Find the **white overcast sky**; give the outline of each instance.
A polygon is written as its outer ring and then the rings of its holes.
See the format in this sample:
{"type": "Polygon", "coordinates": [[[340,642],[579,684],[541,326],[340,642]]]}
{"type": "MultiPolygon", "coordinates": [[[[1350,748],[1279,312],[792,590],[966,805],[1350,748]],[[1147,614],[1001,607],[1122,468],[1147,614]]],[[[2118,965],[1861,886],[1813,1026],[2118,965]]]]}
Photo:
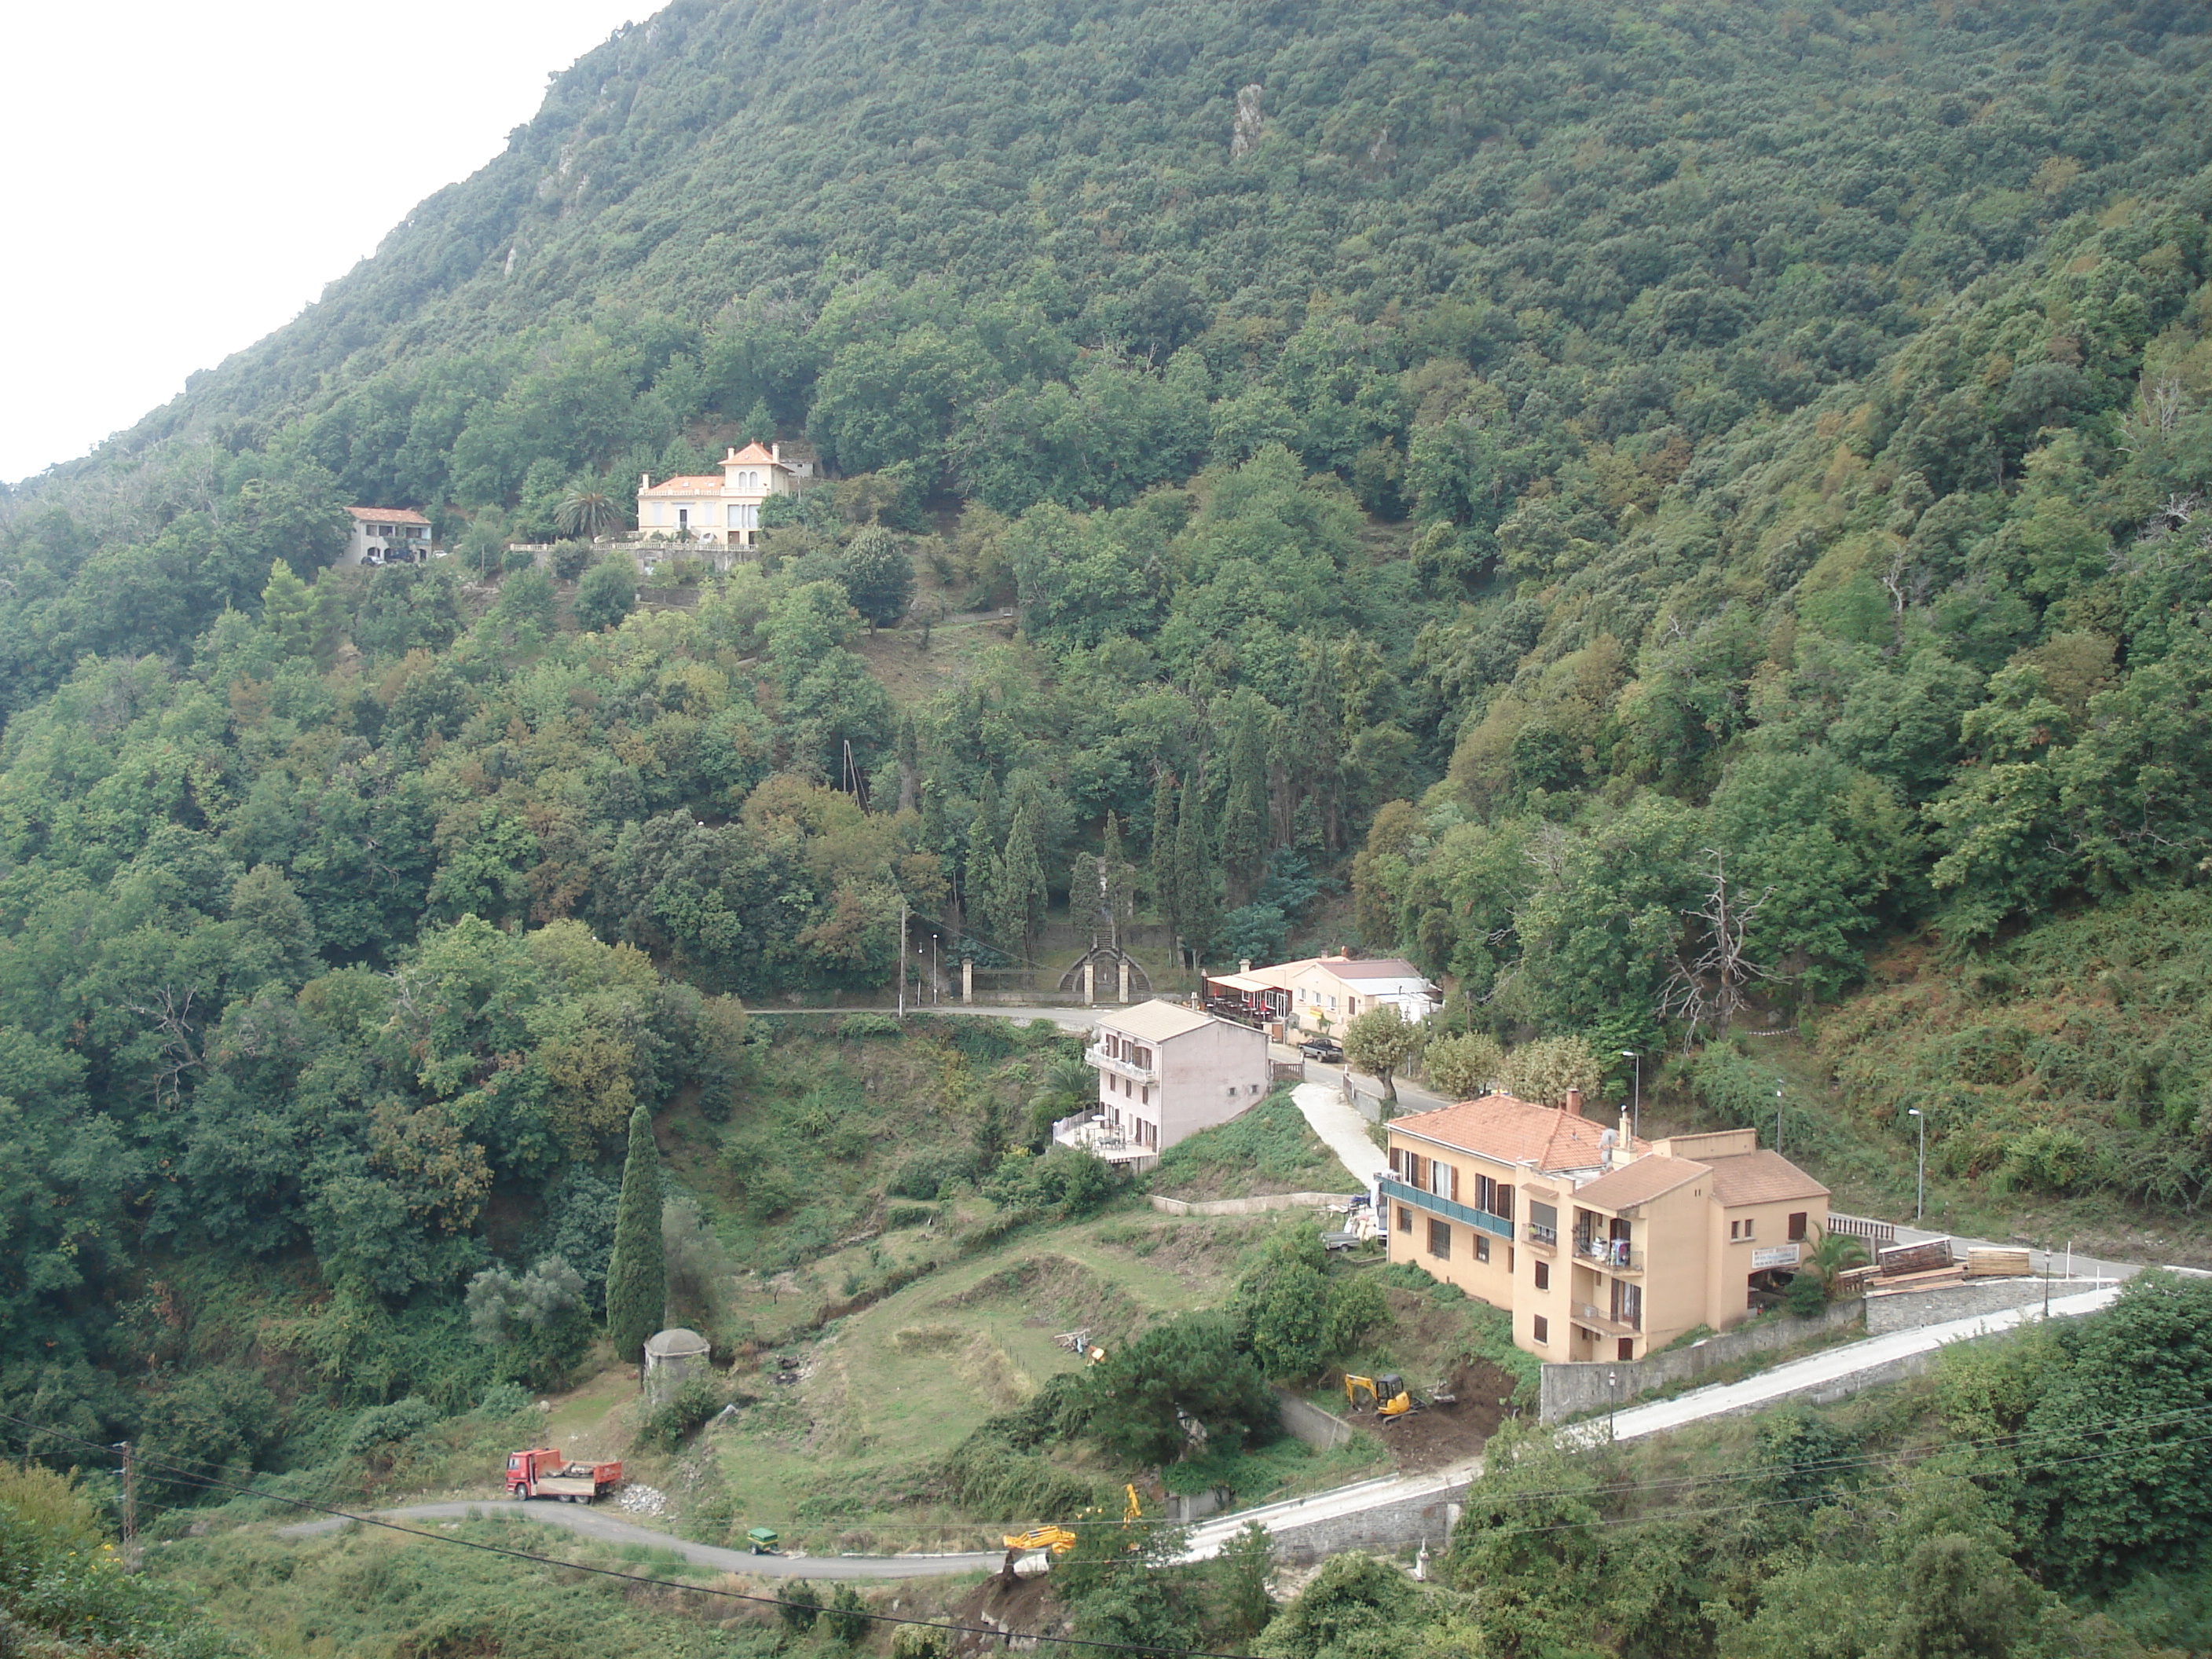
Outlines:
{"type": "Polygon", "coordinates": [[[0,52],[11,67],[0,97],[0,179],[13,228],[0,263],[0,478],[15,482],[83,452],[181,391],[185,377],[264,336],[298,313],[427,195],[477,170],[538,107],[549,77],[660,0],[389,0],[347,7],[301,0],[116,0],[92,9],[27,3],[0,12],[0,52]]]}

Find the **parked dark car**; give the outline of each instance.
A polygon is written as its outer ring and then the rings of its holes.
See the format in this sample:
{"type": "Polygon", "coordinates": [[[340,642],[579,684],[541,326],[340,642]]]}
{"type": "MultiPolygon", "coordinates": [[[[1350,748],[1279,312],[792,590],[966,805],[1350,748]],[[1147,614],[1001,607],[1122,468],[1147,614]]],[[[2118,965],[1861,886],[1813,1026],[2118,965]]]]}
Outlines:
{"type": "Polygon", "coordinates": [[[1326,1036],[1316,1036],[1299,1044],[1299,1052],[1309,1059],[1331,1063],[1341,1062],[1345,1055],[1340,1043],[1326,1036]]]}

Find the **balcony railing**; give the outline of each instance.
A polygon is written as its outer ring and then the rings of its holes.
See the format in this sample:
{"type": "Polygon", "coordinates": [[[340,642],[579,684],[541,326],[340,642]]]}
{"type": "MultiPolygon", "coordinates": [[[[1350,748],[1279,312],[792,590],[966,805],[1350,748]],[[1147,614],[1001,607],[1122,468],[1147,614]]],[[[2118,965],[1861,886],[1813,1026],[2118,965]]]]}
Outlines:
{"type": "Polygon", "coordinates": [[[1113,1056],[1101,1045],[1095,1045],[1085,1051],[1085,1061],[1095,1067],[1110,1071],[1116,1074],[1135,1081],[1149,1084],[1159,1080],[1157,1069],[1113,1056]]]}
{"type": "Polygon", "coordinates": [[[1573,1243],[1573,1253],[1576,1257],[1617,1272],[1640,1273],[1644,1270],[1644,1255],[1626,1242],[1589,1237],[1577,1237],[1573,1243]]]}
{"type": "Polygon", "coordinates": [[[1541,1246],[1556,1247],[1558,1243],[1558,1231],[1555,1226],[1530,1223],[1525,1225],[1525,1237],[1528,1243],[1541,1246]]]}

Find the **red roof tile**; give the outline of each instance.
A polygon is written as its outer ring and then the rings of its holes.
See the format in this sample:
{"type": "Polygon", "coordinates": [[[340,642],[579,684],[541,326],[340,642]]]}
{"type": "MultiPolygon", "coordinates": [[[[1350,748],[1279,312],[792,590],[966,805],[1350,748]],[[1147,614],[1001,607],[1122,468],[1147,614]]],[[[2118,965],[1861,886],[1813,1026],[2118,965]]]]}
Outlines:
{"type": "Polygon", "coordinates": [[[1600,1142],[1609,1126],[1558,1108],[1546,1108],[1501,1092],[1390,1121],[1390,1128],[1506,1163],[1528,1164],[1544,1172],[1595,1168],[1604,1161],[1606,1150],[1600,1142]]]}
{"type": "Polygon", "coordinates": [[[349,507],[348,511],[358,520],[428,526],[430,522],[425,516],[410,508],[357,507],[349,507]]]}

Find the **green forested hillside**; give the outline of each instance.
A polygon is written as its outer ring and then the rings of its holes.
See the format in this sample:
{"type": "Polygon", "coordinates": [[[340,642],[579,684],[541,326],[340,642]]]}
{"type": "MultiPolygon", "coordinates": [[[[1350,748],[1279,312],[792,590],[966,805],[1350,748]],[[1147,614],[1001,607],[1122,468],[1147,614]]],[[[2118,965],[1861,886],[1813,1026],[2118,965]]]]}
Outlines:
{"type": "MultiPolygon", "coordinates": [[[[1271,954],[1317,915],[1449,981],[1449,1024],[1678,1054],[1756,1012],[1807,1029],[1878,1134],[1923,1104],[1937,1173],[2194,1211],[2212,1177],[2212,1025],[2203,1012],[2200,878],[2212,856],[2212,563],[2199,492],[2212,480],[2212,21],[2185,3],[1471,5],[682,3],[581,59],[491,166],[432,198],[300,320],[208,374],[130,434],[0,502],[0,1401],[110,1440],[180,1388],[164,1260],[228,1263],[321,1314],[301,1384],[385,1343],[448,1341],[467,1277],[603,1200],[630,1108],[707,1097],[748,1114],[743,1000],[880,988],[893,971],[900,900],[989,963],[1028,956],[1088,857],[1210,962],[1271,954]],[[564,501],[701,465],[744,437],[811,441],[831,475],[726,579],[670,570],[651,605],[591,546],[564,544],[545,573],[506,545],[555,534],[564,501]],[[457,556],[423,569],[333,570],[349,502],[425,509],[457,556]]],[[[279,1351],[240,1336],[180,1402],[249,1462],[277,1431],[253,1369],[279,1351]]],[[[349,1372],[353,1397],[406,1389],[404,1364],[349,1372]]]]}

